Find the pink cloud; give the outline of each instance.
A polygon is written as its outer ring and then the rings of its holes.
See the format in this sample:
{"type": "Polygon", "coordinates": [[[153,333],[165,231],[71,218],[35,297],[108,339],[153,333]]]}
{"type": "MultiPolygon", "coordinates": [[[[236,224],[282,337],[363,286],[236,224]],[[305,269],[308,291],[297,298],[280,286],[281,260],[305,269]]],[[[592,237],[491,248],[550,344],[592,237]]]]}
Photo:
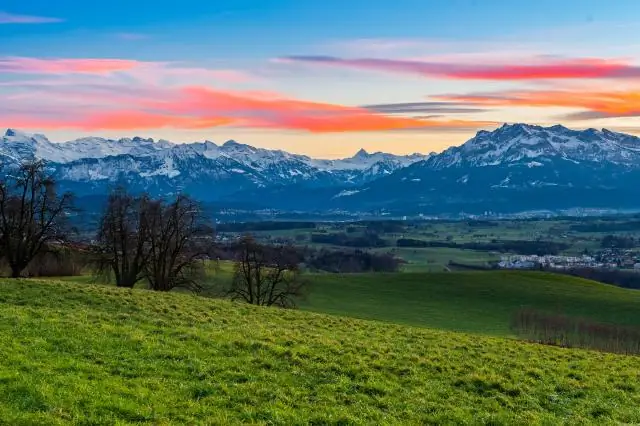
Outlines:
{"type": "Polygon", "coordinates": [[[128,71],[140,66],[142,63],[136,60],[114,59],[49,59],[18,57],[0,57],[0,73],[33,74],[108,74],[123,71],[128,71]]]}
{"type": "Polygon", "coordinates": [[[26,15],[21,15],[0,11],[0,24],[35,24],[56,23],[63,22],[63,20],[58,18],[38,16],[26,15]]]}
{"type": "Polygon", "coordinates": [[[122,59],[87,58],[41,58],[19,57],[0,57],[0,73],[17,74],[41,74],[64,75],[84,74],[89,75],[99,75],[103,76],[115,73],[126,73],[131,76],[145,82],[151,81],[160,85],[165,84],[167,79],[182,80],[198,80],[216,83],[221,81],[233,83],[243,83],[256,80],[255,76],[244,70],[224,69],[210,69],[199,67],[192,67],[173,62],[157,62],[122,59]]]}
{"type": "Polygon", "coordinates": [[[45,96],[29,97],[0,109],[0,127],[20,127],[42,130],[74,129],[87,131],[153,129],[160,128],[197,129],[225,126],[293,130],[320,133],[381,131],[405,129],[444,128],[463,128],[486,126],[486,122],[438,119],[422,119],[387,115],[374,112],[365,108],[295,99],[272,93],[223,90],[200,86],[172,88],[160,87],[142,89],[136,96],[122,98],[127,86],[113,86],[110,91],[100,87],[100,96],[85,94],[80,86],[49,99],[45,96]],[[59,101],[58,96],[66,100],[59,114],[51,115],[59,101]],[[92,100],[100,102],[96,105],[86,106],[92,100]]]}
{"type": "Polygon", "coordinates": [[[159,65],[147,67],[145,71],[152,72],[158,77],[163,78],[170,77],[207,80],[215,82],[222,81],[233,83],[243,83],[257,80],[254,76],[247,72],[242,70],[224,69],[210,69],[198,67],[178,66],[174,64],[157,64],[159,65]]]}
{"type": "Polygon", "coordinates": [[[343,67],[392,73],[411,74],[426,77],[467,80],[490,80],[503,81],[526,80],[557,79],[621,78],[635,78],[640,77],[640,67],[624,62],[604,59],[592,58],[565,59],[552,57],[542,58],[536,58],[528,63],[503,63],[494,65],[407,60],[364,58],[356,59],[349,59],[327,56],[292,56],[278,59],[279,62],[343,67]]]}

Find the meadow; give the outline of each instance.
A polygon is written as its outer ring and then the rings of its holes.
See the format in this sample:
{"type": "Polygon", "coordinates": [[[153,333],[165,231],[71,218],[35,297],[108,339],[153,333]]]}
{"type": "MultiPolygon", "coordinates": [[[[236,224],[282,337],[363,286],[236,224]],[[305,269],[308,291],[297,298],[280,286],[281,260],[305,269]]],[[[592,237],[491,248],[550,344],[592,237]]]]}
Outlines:
{"type": "MultiPolygon", "coordinates": [[[[408,325],[499,336],[513,336],[510,325],[513,314],[522,309],[532,309],[550,314],[562,314],[604,323],[640,326],[640,292],[564,275],[541,272],[497,270],[487,271],[426,273],[420,272],[346,274],[314,273],[304,274],[309,286],[304,298],[297,303],[301,310],[408,325]]],[[[231,262],[209,262],[208,277],[199,296],[213,298],[221,297],[220,291],[231,278],[233,267],[231,262]]],[[[55,278],[62,281],[91,285],[96,283],[91,275],[55,278]]]]}
{"type": "Polygon", "coordinates": [[[263,308],[187,294],[118,289],[110,286],[24,279],[0,281],[0,418],[7,424],[237,424],[241,423],[276,424],[595,424],[640,422],[640,388],[638,358],[577,349],[563,349],[502,338],[407,326],[299,311],[263,308]]]}

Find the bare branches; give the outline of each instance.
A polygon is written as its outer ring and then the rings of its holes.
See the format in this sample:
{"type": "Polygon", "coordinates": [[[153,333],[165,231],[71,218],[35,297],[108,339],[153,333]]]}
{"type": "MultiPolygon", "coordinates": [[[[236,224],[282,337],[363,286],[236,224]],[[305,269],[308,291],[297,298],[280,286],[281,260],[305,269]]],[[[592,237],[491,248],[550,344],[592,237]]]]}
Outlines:
{"type": "Polygon", "coordinates": [[[117,286],[130,288],[145,277],[145,267],[149,257],[147,242],[149,233],[147,215],[151,202],[147,197],[134,197],[126,192],[123,188],[118,188],[109,196],[96,238],[97,243],[94,248],[95,256],[95,271],[97,276],[106,280],[113,277],[117,286]]]}
{"type": "Polygon", "coordinates": [[[179,286],[195,291],[200,289],[198,282],[204,273],[202,263],[198,261],[207,251],[213,231],[202,216],[200,206],[189,197],[181,195],[169,203],[162,200],[152,200],[147,196],[135,197],[128,194],[121,187],[111,194],[97,237],[97,250],[96,275],[103,277],[114,277],[118,286],[131,287],[143,279],[147,281],[151,289],[159,291],[168,291],[179,286]]]}
{"type": "Polygon", "coordinates": [[[251,304],[266,306],[277,306],[287,308],[295,307],[295,301],[304,294],[306,283],[301,279],[299,267],[300,260],[299,255],[293,247],[287,246],[273,247],[259,244],[251,236],[245,236],[240,240],[237,260],[231,287],[228,293],[233,300],[242,300],[251,304]]]}
{"type": "Polygon", "coordinates": [[[201,232],[205,226],[199,205],[193,200],[186,196],[178,196],[173,202],[167,205],[159,202],[149,214],[149,242],[150,254],[146,268],[148,281],[151,288],[158,291],[167,291],[180,286],[197,292],[201,289],[197,281],[204,275],[203,264],[197,260],[206,255],[209,242],[201,232]]]}
{"type": "Polygon", "coordinates": [[[65,240],[67,227],[67,217],[72,207],[73,198],[69,192],[58,196],[56,189],[56,184],[52,177],[46,174],[45,162],[39,161],[32,161],[13,168],[5,166],[1,172],[4,177],[0,182],[0,255],[6,258],[12,272],[12,277],[19,277],[21,273],[32,260],[39,254],[47,250],[47,246],[51,243],[65,240]]]}

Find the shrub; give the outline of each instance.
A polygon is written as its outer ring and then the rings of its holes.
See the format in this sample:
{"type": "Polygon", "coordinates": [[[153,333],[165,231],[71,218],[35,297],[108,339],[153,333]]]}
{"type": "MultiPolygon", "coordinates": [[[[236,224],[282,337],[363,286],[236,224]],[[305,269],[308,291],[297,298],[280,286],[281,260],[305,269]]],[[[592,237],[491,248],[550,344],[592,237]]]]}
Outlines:
{"type": "Polygon", "coordinates": [[[524,309],[519,311],[512,317],[511,329],[520,337],[530,341],[550,345],[565,347],[573,347],[593,349],[609,352],[627,354],[640,354],[640,327],[600,323],[585,319],[566,316],[549,314],[530,309],[524,309]]]}

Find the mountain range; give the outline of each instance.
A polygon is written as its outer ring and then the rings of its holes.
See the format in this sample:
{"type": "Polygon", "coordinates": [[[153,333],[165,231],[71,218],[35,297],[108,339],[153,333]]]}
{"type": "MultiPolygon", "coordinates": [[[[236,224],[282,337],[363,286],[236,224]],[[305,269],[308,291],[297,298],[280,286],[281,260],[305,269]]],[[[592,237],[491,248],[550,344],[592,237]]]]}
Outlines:
{"type": "Polygon", "coordinates": [[[493,131],[481,131],[464,144],[452,147],[438,154],[402,156],[378,152],[371,154],[362,149],[353,157],[336,160],[321,160],[277,150],[262,149],[232,141],[219,145],[212,142],[177,143],[136,137],[116,140],[92,137],[54,144],[43,135],[30,135],[9,128],[0,141],[0,162],[14,162],[35,158],[44,159],[62,187],[72,191],[79,197],[104,194],[117,184],[124,184],[134,191],[146,191],[156,195],[169,195],[184,191],[203,201],[259,209],[263,208],[306,211],[336,210],[381,212],[401,214],[470,212],[512,212],[543,209],[586,208],[630,209],[640,207],[640,138],[604,129],[571,130],[560,125],[545,127],[523,124],[506,124],[493,131]]]}

